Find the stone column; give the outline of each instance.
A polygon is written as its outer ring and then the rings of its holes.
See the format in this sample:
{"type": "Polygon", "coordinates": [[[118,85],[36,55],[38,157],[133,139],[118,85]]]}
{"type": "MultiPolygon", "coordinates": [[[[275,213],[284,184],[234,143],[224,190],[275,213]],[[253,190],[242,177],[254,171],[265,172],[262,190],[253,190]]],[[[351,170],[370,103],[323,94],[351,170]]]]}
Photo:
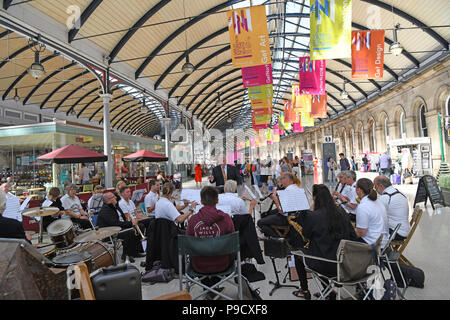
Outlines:
{"type": "Polygon", "coordinates": [[[111,146],[111,132],[110,115],[110,111],[109,109],[111,100],[113,97],[112,95],[107,93],[108,94],[100,94],[100,96],[103,100],[103,123],[104,153],[108,158],[106,162],[104,162],[105,170],[104,175],[105,173],[105,188],[109,189],[113,188],[113,167],[114,165],[112,157],[111,146]]]}
{"type": "Polygon", "coordinates": [[[376,152],[378,153],[382,153],[387,150],[386,145],[384,142],[384,131],[382,126],[376,126],[375,128],[376,152]]]}
{"type": "MultiPolygon", "coordinates": [[[[440,166],[441,160],[441,153],[440,142],[439,129],[437,113],[437,110],[431,110],[433,111],[426,112],[425,115],[428,132],[428,136],[431,140],[431,154],[432,158],[433,174],[437,174],[440,166]]],[[[443,134],[443,139],[445,139],[444,136],[443,134]]]]}
{"type": "Polygon", "coordinates": [[[172,161],[170,151],[170,133],[169,135],[171,120],[170,118],[164,118],[165,132],[165,154],[167,158],[168,156],[167,166],[167,170],[166,175],[170,175],[172,172],[172,161]]]}
{"type": "Polygon", "coordinates": [[[314,131],[314,138],[315,144],[314,157],[317,157],[318,155],[318,140],[317,131],[318,130],[314,131]]]}

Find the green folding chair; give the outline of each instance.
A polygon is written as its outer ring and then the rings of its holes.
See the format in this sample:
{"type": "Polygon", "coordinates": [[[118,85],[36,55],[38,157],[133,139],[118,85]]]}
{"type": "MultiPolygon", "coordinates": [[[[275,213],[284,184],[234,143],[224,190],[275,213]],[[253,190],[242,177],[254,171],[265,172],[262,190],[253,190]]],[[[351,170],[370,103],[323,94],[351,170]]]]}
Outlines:
{"type": "Polygon", "coordinates": [[[241,267],[241,263],[239,239],[239,232],[234,232],[223,236],[211,238],[199,238],[191,236],[182,235],[178,235],[178,245],[179,267],[180,276],[179,277],[179,284],[180,290],[183,290],[183,280],[185,280],[187,292],[190,292],[190,288],[194,285],[198,285],[204,289],[201,293],[192,299],[195,300],[210,292],[228,300],[233,300],[233,298],[225,295],[215,289],[226,281],[236,286],[234,278],[238,277],[238,296],[239,300],[243,300],[242,288],[241,267]],[[221,272],[210,274],[206,274],[200,273],[194,270],[188,258],[195,257],[207,257],[220,256],[223,255],[230,255],[236,257],[227,270],[221,272]],[[204,278],[216,276],[222,279],[211,287],[206,286],[201,282],[204,278]],[[184,255],[186,270],[183,272],[182,264],[184,255]]]}
{"type": "Polygon", "coordinates": [[[86,184],[88,185],[83,185],[83,192],[93,192],[93,189],[94,185],[92,184],[86,184]]]}

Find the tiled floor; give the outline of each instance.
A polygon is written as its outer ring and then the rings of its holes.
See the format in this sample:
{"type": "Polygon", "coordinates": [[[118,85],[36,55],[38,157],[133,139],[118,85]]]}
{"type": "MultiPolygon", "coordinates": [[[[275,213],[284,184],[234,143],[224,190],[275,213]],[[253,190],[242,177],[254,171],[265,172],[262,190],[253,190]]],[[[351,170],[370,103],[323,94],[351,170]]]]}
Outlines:
{"type": "MultiPolygon", "coordinates": [[[[412,287],[408,288],[405,295],[407,299],[413,300],[442,299],[450,299],[450,252],[449,248],[450,238],[450,208],[438,208],[434,211],[429,204],[424,209],[423,202],[419,205],[424,211],[419,225],[404,254],[408,259],[425,272],[425,287],[421,289],[412,287]]],[[[257,269],[265,274],[267,279],[252,283],[253,287],[258,288],[263,299],[284,300],[299,300],[292,295],[293,288],[281,288],[276,290],[273,295],[269,296],[272,286],[268,281],[276,279],[270,258],[265,257],[266,264],[257,265],[257,269]]],[[[179,282],[177,278],[168,283],[158,283],[153,285],[143,284],[143,299],[150,299],[179,290],[179,282]]],[[[399,190],[405,193],[409,199],[411,209],[418,184],[398,186],[399,190]]],[[[277,269],[282,271],[279,276],[281,282],[286,273],[286,260],[276,259],[277,269]]],[[[225,286],[224,292],[237,297],[236,288],[230,284],[225,286]]],[[[303,179],[303,183],[306,188],[312,188],[312,176],[308,176],[303,179]]],[[[358,173],[358,178],[365,177],[373,179],[377,173],[358,173]]],[[[185,182],[183,188],[194,188],[196,183],[190,182],[185,182]]],[[[316,291],[314,283],[310,280],[309,287],[312,292],[316,291]]],[[[288,275],[286,282],[290,284],[299,285],[298,281],[291,282],[288,275]]],[[[144,258],[136,259],[137,267],[144,258]]],[[[197,293],[199,289],[193,289],[192,293],[197,293]]],[[[202,185],[207,185],[206,181],[202,185]]]]}

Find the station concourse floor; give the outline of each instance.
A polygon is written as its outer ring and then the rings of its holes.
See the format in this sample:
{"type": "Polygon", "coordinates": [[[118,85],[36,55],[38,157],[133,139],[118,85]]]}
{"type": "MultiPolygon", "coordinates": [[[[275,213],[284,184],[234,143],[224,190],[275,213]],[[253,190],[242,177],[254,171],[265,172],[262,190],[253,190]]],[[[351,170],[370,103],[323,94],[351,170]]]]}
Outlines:
{"type": "MultiPolygon", "coordinates": [[[[416,266],[422,269],[425,274],[425,288],[408,287],[405,294],[407,300],[450,300],[450,252],[449,248],[450,238],[450,207],[443,207],[433,210],[429,202],[425,208],[423,202],[417,205],[423,209],[423,214],[418,226],[410,242],[404,252],[405,256],[416,266]]],[[[258,265],[253,261],[259,271],[265,274],[266,279],[251,283],[253,287],[259,289],[261,297],[265,300],[303,300],[292,295],[293,288],[279,288],[269,297],[269,293],[273,287],[268,281],[275,281],[275,276],[271,260],[263,254],[266,264],[258,265]]],[[[168,283],[158,283],[151,285],[147,283],[142,284],[143,300],[149,300],[159,296],[179,290],[179,279],[174,279],[168,283]]],[[[395,186],[406,195],[409,201],[411,213],[418,182],[412,185],[401,185],[395,186]]],[[[279,275],[281,284],[299,285],[298,281],[291,282],[287,275],[286,283],[282,283],[286,273],[286,259],[276,259],[277,269],[282,272],[279,275]]],[[[223,293],[237,298],[237,287],[227,283],[223,293]]],[[[312,191],[313,176],[305,176],[302,180],[303,186],[312,191]]],[[[357,172],[357,178],[367,177],[373,180],[378,173],[367,173],[357,172]]],[[[195,181],[183,182],[183,188],[195,188],[195,181]]],[[[312,293],[318,291],[313,281],[309,279],[309,288],[312,293]]],[[[146,258],[138,258],[134,265],[143,270],[139,264],[146,258]]],[[[192,295],[200,291],[199,286],[195,286],[191,290],[192,295]]],[[[268,207],[270,200],[266,200],[262,207],[263,212],[268,207]]],[[[209,185],[205,177],[202,186],[209,185]]],[[[256,212],[256,219],[259,219],[259,212],[256,212]]],[[[261,241],[261,247],[263,250],[263,242],[261,241]]],[[[309,198],[310,193],[306,192],[309,198]]]]}

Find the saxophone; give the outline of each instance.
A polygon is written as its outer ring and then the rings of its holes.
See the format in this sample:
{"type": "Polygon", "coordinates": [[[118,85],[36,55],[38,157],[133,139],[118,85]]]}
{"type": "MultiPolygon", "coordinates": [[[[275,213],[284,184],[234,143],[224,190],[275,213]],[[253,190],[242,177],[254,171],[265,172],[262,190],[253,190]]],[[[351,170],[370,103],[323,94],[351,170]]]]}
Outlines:
{"type": "Polygon", "coordinates": [[[303,228],[296,222],[292,220],[296,217],[294,216],[288,216],[288,223],[293,226],[293,227],[300,235],[305,243],[306,243],[304,247],[306,249],[308,249],[310,244],[310,240],[306,239],[303,234],[302,231],[303,228]]]}

